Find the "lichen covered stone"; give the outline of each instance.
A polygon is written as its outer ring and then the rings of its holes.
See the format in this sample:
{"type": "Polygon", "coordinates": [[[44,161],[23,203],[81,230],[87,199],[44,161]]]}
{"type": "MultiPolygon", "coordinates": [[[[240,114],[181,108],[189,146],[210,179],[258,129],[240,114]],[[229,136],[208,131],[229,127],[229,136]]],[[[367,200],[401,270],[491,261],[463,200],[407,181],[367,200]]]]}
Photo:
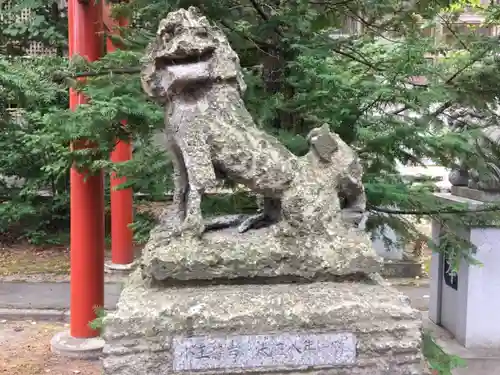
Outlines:
{"type": "Polygon", "coordinates": [[[298,278],[313,280],[328,280],[337,276],[376,272],[380,271],[380,259],[374,253],[369,239],[353,230],[345,230],[342,236],[299,236],[289,237],[276,234],[280,229],[271,227],[251,231],[241,234],[234,229],[228,229],[206,233],[202,238],[169,236],[159,228],[153,233],[149,242],[143,251],[141,266],[143,277],[158,281],[214,280],[247,278],[249,283],[254,278],[279,277],[283,280],[298,278]]]}
{"type": "Polygon", "coordinates": [[[142,84],[146,93],[165,107],[165,130],[167,145],[174,167],[174,210],[171,217],[176,224],[176,235],[203,236],[206,228],[201,209],[201,200],[206,191],[217,185],[219,179],[224,178],[243,185],[255,193],[264,196],[263,211],[241,224],[238,231],[242,232],[257,228],[264,223],[286,222],[295,230],[305,232],[311,229],[316,233],[323,224],[336,219],[340,210],[339,193],[344,199],[344,206],[359,213],[365,210],[365,197],[362,181],[362,168],[355,152],[325,125],[312,130],[308,136],[311,151],[303,157],[297,157],[275,138],[258,127],[249,113],[241,96],[245,89],[239,58],[220,29],[210,23],[195,7],[170,13],[160,24],[156,38],[148,48],[142,72],[142,84]]]}
{"type": "MultiPolygon", "coordinates": [[[[410,307],[408,299],[392,288],[374,283],[335,283],[327,282],[304,284],[291,284],[226,286],[222,285],[191,288],[151,288],[146,285],[138,272],[123,291],[115,312],[109,314],[105,319],[104,337],[106,341],[104,365],[106,375],[143,375],[174,374],[175,346],[174,339],[186,337],[205,337],[208,346],[212,337],[232,338],[242,335],[290,333],[297,334],[314,334],[342,332],[354,335],[357,341],[355,361],[353,365],[284,368],[279,366],[280,359],[276,359],[276,365],[271,368],[233,369],[218,369],[196,372],[202,374],[296,374],[300,373],[330,375],[422,375],[424,366],[421,351],[422,319],[419,312],[410,307]]],[[[223,363],[224,357],[217,360],[223,363]]]]}
{"type": "Polygon", "coordinates": [[[326,125],[315,128],[308,134],[309,152],[300,158],[294,155],[275,138],[258,127],[247,110],[241,96],[245,89],[238,57],[225,36],[193,7],[170,13],[160,24],[156,40],[148,47],[141,81],[147,94],[165,106],[165,124],[167,143],[174,167],[174,202],[153,231],[140,259],[140,268],[130,278],[120,297],[116,310],[105,317],[104,325],[105,350],[104,367],[106,375],[212,374],[422,375],[424,369],[421,352],[421,317],[397,291],[386,286],[373,274],[379,271],[381,264],[368,236],[355,225],[367,207],[361,164],[354,150],[326,125]],[[260,197],[262,210],[251,217],[240,216],[206,219],[201,212],[201,197],[221,179],[228,179],[241,184],[260,197]],[[245,348],[243,358],[235,349],[245,348]],[[272,351],[262,343],[274,344],[272,351]]]}

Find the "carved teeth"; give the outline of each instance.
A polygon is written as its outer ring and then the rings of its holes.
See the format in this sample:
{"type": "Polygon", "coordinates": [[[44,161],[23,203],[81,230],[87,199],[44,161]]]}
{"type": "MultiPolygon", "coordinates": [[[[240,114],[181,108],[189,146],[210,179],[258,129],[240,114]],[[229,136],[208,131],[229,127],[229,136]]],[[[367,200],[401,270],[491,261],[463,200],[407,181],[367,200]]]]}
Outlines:
{"type": "Polygon", "coordinates": [[[202,50],[192,51],[180,51],[173,53],[170,51],[162,50],[156,53],[156,57],[155,60],[158,65],[166,67],[167,66],[196,63],[204,61],[208,61],[213,55],[215,48],[211,47],[207,47],[202,50]]]}

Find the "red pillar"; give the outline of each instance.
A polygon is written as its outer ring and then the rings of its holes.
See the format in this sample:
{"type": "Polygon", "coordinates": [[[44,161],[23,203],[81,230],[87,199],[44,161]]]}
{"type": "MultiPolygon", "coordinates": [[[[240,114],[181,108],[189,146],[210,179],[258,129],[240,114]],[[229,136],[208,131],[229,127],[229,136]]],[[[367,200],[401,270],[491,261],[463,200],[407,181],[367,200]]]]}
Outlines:
{"type": "MultiPolygon", "coordinates": [[[[89,328],[89,323],[96,318],[95,309],[104,306],[104,249],[105,245],[104,196],[104,182],[102,172],[96,175],[89,176],[83,171],[72,168],[70,173],[71,223],[71,270],[70,333],[73,338],[88,338],[98,336],[98,332],[89,328]]],[[[101,57],[103,50],[102,25],[102,5],[94,5],[94,1],[69,0],[68,5],[69,37],[69,56],[80,55],[93,62],[101,57]]],[[[73,111],[78,105],[85,102],[85,98],[80,94],[72,90],[70,94],[70,106],[73,111]]],[[[72,148],[92,147],[82,139],[73,143],[72,148]]]]}
{"type": "MultiPolygon", "coordinates": [[[[112,264],[126,265],[132,263],[134,259],[133,242],[133,233],[129,226],[133,220],[133,194],[132,189],[115,190],[116,187],[126,182],[126,177],[117,177],[115,173],[111,174],[111,237],[112,243],[111,248],[112,264]]],[[[122,141],[118,141],[116,147],[111,155],[111,160],[115,163],[127,161],[131,159],[132,155],[132,150],[129,142],[122,141]]]]}
{"type": "MultiPolygon", "coordinates": [[[[134,259],[133,242],[133,233],[129,226],[133,220],[133,193],[131,188],[128,189],[116,190],[116,187],[126,182],[126,177],[117,177],[115,173],[111,174],[111,239],[112,243],[111,248],[113,265],[127,265],[132,263],[134,259]]],[[[118,140],[115,148],[111,154],[111,158],[112,162],[117,163],[128,161],[132,158],[132,146],[130,142],[118,140]]],[[[117,23],[106,15],[105,17],[108,24],[108,28],[112,30],[115,25],[120,26],[126,26],[127,22],[124,18],[117,23]]],[[[108,37],[107,44],[107,53],[115,51],[116,47],[108,37]]],[[[126,121],[122,121],[124,126],[126,121]]]]}

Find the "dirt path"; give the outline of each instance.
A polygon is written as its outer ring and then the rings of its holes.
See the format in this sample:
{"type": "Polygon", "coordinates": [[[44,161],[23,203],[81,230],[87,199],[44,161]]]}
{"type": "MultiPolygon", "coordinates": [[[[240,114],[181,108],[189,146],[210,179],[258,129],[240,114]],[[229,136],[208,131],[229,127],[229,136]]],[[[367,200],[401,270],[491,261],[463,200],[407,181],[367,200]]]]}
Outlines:
{"type": "MultiPolygon", "coordinates": [[[[69,272],[70,270],[70,254],[68,248],[64,246],[44,247],[39,247],[24,243],[4,247],[0,247],[0,282],[11,282],[15,281],[30,282],[66,282],[70,280],[69,272]]],[[[113,282],[122,280],[120,275],[106,274],[106,282],[113,282]]],[[[144,245],[135,245],[136,258],[140,257],[141,251],[144,245]]],[[[111,260],[111,254],[108,248],[105,254],[106,260],[111,260]]]]}
{"type": "MultiPolygon", "coordinates": [[[[4,245],[0,244],[0,281],[54,282],[69,281],[70,259],[69,245],[63,246],[53,246],[49,245],[41,246],[33,245],[21,240],[21,242],[8,245],[4,245]]],[[[146,213],[150,213],[156,217],[158,217],[164,209],[166,204],[165,202],[148,202],[138,201],[135,208],[137,212],[146,213]]],[[[136,258],[140,257],[143,244],[134,244],[136,258]]],[[[105,254],[106,260],[110,260],[111,256],[109,245],[105,254]]],[[[114,277],[107,281],[115,281],[114,277]]]]}
{"type": "Polygon", "coordinates": [[[86,375],[102,375],[100,363],[96,362],[82,361],[78,361],[56,356],[51,353],[50,348],[50,340],[55,333],[69,328],[61,323],[56,323],[21,321],[23,322],[0,321],[0,375],[41,375],[45,374],[56,375],[73,375],[77,374],[86,375]]]}

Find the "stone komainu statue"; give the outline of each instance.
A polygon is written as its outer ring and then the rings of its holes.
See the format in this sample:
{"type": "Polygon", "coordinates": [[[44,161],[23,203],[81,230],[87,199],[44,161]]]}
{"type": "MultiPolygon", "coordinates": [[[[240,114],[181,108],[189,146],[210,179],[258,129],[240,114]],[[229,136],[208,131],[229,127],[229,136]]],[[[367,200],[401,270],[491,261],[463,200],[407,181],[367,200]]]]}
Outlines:
{"type": "Polygon", "coordinates": [[[174,196],[175,218],[180,232],[200,235],[206,230],[201,211],[201,200],[204,192],[216,186],[218,178],[223,177],[241,184],[264,197],[263,212],[240,222],[240,232],[272,222],[286,222],[289,227],[310,231],[327,225],[340,214],[339,195],[346,200],[351,211],[362,212],[365,208],[365,193],[361,182],[362,170],[356,155],[351,148],[326,126],[312,130],[308,137],[311,147],[308,154],[300,158],[296,157],[275,138],[258,128],[246,108],[241,96],[246,89],[238,57],[223,32],[213,25],[193,7],[169,14],[160,24],[155,41],[149,46],[142,71],[142,84],[146,93],[165,106],[165,130],[168,149],[173,159],[175,191],[174,196]]]}
{"type": "Polygon", "coordinates": [[[123,289],[116,309],[104,318],[104,367],[106,375],[211,374],[279,374],[302,373],[383,375],[424,374],[421,352],[422,318],[397,291],[385,285],[377,274],[382,264],[367,234],[344,221],[340,200],[347,201],[352,210],[364,211],[365,196],[361,180],[362,170],[354,151],[326,126],[313,129],[309,135],[310,150],[304,157],[296,157],[274,138],[256,127],[241,98],[244,86],[238,59],[223,33],[212,25],[193,8],[172,12],[161,23],[156,40],[150,47],[142,76],[144,89],[165,106],[166,132],[175,167],[175,206],[171,216],[152,231],[138,267],[123,289]],[[240,232],[231,227],[220,230],[205,230],[211,226],[202,218],[200,206],[202,194],[221,177],[240,182],[264,198],[264,212],[241,223],[240,232]]]}

